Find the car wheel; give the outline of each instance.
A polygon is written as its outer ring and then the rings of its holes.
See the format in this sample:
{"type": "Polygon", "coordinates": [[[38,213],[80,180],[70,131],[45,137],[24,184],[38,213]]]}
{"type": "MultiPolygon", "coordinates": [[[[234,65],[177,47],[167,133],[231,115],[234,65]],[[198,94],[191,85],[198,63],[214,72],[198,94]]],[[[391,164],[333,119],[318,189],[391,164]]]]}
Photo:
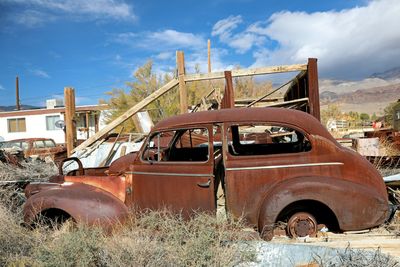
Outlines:
{"type": "Polygon", "coordinates": [[[311,237],[315,237],[317,233],[317,222],[314,216],[311,214],[307,212],[297,212],[290,217],[287,224],[287,234],[291,237],[293,238],[309,236],[311,237]]]}

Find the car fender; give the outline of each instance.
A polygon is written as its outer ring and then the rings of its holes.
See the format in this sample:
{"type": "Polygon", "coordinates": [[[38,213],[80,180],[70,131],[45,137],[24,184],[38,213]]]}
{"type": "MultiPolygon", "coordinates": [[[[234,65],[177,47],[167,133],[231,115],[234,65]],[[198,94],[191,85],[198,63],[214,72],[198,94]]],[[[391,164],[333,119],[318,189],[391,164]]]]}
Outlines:
{"type": "Polygon", "coordinates": [[[40,213],[49,209],[58,209],[68,213],[77,223],[85,223],[90,225],[97,224],[104,227],[109,227],[118,222],[123,222],[128,213],[128,209],[123,202],[111,194],[101,189],[86,184],[78,183],[64,183],[57,186],[51,186],[30,196],[24,206],[24,222],[30,225],[40,213]]]}
{"type": "Polygon", "coordinates": [[[313,200],[321,203],[330,208],[336,217],[341,230],[348,230],[365,229],[380,225],[384,222],[388,215],[388,201],[386,195],[381,194],[369,186],[360,184],[345,180],[341,180],[328,177],[300,177],[280,182],[267,192],[259,210],[258,225],[259,229],[271,230],[281,211],[290,204],[302,200],[313,200]]]}

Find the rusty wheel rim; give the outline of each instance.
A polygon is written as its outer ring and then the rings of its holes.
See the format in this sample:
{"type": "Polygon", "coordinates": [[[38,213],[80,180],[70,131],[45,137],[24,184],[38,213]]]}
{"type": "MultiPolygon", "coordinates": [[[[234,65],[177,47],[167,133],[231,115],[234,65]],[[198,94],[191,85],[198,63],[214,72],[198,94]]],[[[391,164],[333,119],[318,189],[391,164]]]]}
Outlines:
{"type": "Polygon", "coordinates": [[[298,212],[291,216],[289,220],[287,225],[287,229],[289,236],[294,238],[299,237],[304,237],[306,236],[315,237],[317,232],[317,223],[315,218],[310,213],[304,212],[298,212]]]}

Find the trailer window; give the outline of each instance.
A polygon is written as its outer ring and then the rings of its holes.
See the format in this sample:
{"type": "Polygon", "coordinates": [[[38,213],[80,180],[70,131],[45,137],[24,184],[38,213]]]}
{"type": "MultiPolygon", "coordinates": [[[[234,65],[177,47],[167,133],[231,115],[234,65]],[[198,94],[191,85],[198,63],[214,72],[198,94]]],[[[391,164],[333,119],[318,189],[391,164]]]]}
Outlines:
{"type": "Polygon", "coordinates": [[[311,150],[311,145],[305,134],[300,131],[284,126],[274,125],[249,124],[245,125],[233,125],[228,128],[229,153],[235,156],[250,155],[267,155],[272,154],[295,153],[306,152],[311,150]]]}

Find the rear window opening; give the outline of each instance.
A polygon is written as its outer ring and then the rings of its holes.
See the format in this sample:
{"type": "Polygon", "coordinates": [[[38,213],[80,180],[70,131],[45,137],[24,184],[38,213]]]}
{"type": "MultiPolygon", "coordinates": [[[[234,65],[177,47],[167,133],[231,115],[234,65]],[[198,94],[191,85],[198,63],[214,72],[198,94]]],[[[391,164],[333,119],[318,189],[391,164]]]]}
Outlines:
{"type": "Polygon", "coordinates": [[[229,151],[231,155],[238,156],[263,155],[293,153],[307,152],[311,150],[311,144],[304,133],[296,129],[285,126],[261,124],[246,124],[244,125],[233,125],[228,128],[229,151]]]}

